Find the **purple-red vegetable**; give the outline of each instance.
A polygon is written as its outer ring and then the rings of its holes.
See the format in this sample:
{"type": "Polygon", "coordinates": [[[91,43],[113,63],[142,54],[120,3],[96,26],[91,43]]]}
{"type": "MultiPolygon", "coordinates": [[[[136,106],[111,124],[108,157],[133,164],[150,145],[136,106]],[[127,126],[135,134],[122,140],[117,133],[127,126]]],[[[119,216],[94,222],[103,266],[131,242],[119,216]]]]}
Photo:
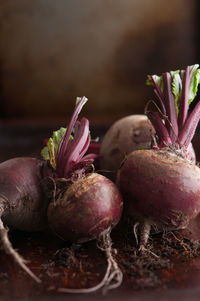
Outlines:
{"type": "Polygon", "coordinates": [[[48,216],[49,224],[58,236],[67,241],[82,243],[83,242],[98,238],[99,234],[109,228],[115,226],[118,222],[121,215],[122,204],[120,195],[114,184],[110,180],[99,174],[93,172],[86,175],[74,183],[70,185],[61,197],[57,199],[56,203],[52,202],[48,208],[48,216]]]}
{"type": "Polygon", "coordinates": [[[122,280],[122,274],[113,256],[112,244],[110,236],[110,231],[118,222],[121,216],[122,210],[122,201],[121,196],[115,184],[105,177],[94,172],[92,166],[93,160],[99,156],[95,154],[89,154],[85,155],[90,144],[89,121],[83,117],[79,122],[77,119],[82,107],[88,99],[84,97],[79,99],[68,127],[65,134],[59,144],[55,156],[55,160],[51,158],[51,154],[48,162],[54,162],[46,166],[50,181],[54,183],[55,189],[53,195],[53,199],[48,208],[48,221],[50,226],[57,236],[66,241],[83,243],[96,238],[99,248],[105,251],[108,263],[107,271],[102,281],[95,287],[83,289],[78,289],[63,288],[59,289],[60,292],[79,293],[87,293],[95,291],[102,287],[109,289],[119,286],[122,280]]]}
{"type": "Polygon", "coordinates": [[[155,128],[156,134],[154,146],[152,150],[140,150],[132,152],[128,156],[119,170],[117,182],[120,190],[124,198],[126,208],[129,215],[132,216],[135,222],[134,231],[136,236],[136,229],[140,225],[140,249],[144,249],[148,239],[151,226],[156,230],[174,230],[187,227],[190,220],[196,217],[200,210],[200,169],[195,164],[193,159],[190,154],[191,141],[195,132],[196,127],[200,118],[200,103],[199,101],[189,115],[188,110],[188,104],[195,98],[200,77],[200,72],[197,65],[189,67],[184,71],[166,72],[161,77],[155,76],[149,76],[149,83],[153,85],[160,104],[160,108],[158,112],[153,112],[146,109],[146,113],[155,128]]]}
{"type": "Polygon", "coordinates": [[[149,149],[151,147],[152,137],[155,132],[151,123],[145,115],[131,115],[120,119],[113,124],[108,130],[103,138],[100,149],[100,168],[105,171],[110,171],[106,173],[111,179],[115,180],[117,172],[122,162],[127,155],[132,151],[137,150],[141,148],[145,148],[149,149]]]}
{"type": "Polygon", "coordinates": [[[42,175],[42,162],[34,158],[22,157],[11,159],[0,164],[0,237],[2,246],[6,253],[12,257],[16,263],[20,265],[22,269],[26,271],[33,279],[40,283],[40,279],[33,274],[26,265],[24,260],[13,248],[8,237],[8,229],[3,225],[11,226],[12,228],[24,231],[39,231],[47,227],[47,201],[44,195],[41,183],[42,175]]]}

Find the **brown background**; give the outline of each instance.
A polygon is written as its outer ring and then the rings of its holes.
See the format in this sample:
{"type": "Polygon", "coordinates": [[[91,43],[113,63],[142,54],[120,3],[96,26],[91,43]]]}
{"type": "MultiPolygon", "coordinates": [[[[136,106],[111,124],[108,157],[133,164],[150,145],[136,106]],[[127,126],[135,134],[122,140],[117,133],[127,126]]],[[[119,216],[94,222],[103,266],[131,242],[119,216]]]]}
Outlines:
{"type": "Polygon", "coordinates": [[[144,104],[151,96],[151,89],[145,86],[146,75],[176,69],[197,62],[197,27],[196,0],[91,0],[0,0],[0,87],[1,117],[30,118],[63,117],[71,114],[76,96],[85,95],[90,99],[84,110],[85,115],[102,117],[143,112],[144,104]]]}
{"type": "MultiPolygon", "coordinates": [[[[152,96],[149,88],[145,86],[146,74],[166,71],[198,62],[199,42],[198,43],[197,8],[198,0],[59,0],[0,0],[0,117],[8,120],[3,127],[0,121],[0,138],[1,144],[0,161],[19,155],[39,155],[43,139],[49,136],[54,125],[48,124],[47,128],[36,127],[37,123],[32,123],[27,126],[27,120],[51,118],[51,124],[57,118],[69,116],[74,105],[74,100],[77,95],[85,95],[90,99],[83,112],[94,120],[110,120],[116,116],[142,112],[145,102],[152,96]],[[16,123],[16,119],[26,119],[24,123],[16,123]],[[9,118],[15,118],[14,123],[9,118]]],[[[41,276],[43,283],[40,287],[36,286],[10,259],[1,249],[0,280],[0,300],[17,297],[33,300],[101,300],[102,294],[82,296],[57,295],[56,288],[66,283],[68,275],[74,275],[68,267],[51,267],[51,260],[57,250],[64,246],[57,242],[54,237],[41,234],[31,236],[16,232],[11,238],[12,243],[22,256],[29,260],[28,266],[41,276]]],[[[176,256],[172,261],[174,265],[172,271],[156,270],[154,274],[162,285],[158,290],[147,277],[141,281],[141,289],[134,291],[135,278],[125,273],[123,285],[117,290],[102,298],[106,300],[199,300],[200,292],[200,262],[199,257],[192,260],[178,260],[176,256]]],[[[100,281],[105,270],[105,257],[100,257],[94,241],[92,246],[88,245],[83,250],[87,256],[85,264],[92,264],[90,285],[100,281]]],[[[80,284],[80,279],[85,280],[85,274],[80,274],[76,281],[70,277],[70,284],[80,284]]],[[[119,243],[116,247],[123,252],[125,248],[117,234],[119,243]]],[[[102,128],[95,127],[96,133],[94,137],[103,135],[102,128]]],[[[194,233],[199,236],[199,219],[197,221],[194,233]]],[[[199,135],[193,145],[199,147],[199,135]]],[[[159,238],[155,246],[159,245],[159,238]]]]}

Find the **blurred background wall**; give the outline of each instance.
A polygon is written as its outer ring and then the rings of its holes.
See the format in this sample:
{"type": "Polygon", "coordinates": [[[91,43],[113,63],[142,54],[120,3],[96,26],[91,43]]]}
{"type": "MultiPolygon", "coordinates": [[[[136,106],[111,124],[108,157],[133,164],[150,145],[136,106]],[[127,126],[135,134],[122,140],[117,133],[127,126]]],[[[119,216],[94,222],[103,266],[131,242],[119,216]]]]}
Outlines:
{"type": "Polygon", "coordinates": [[[0,0],[0,116],[7,118],[28,118],[65,117],[71,114],[76,96],[86,95],[90,100],[84,109],[85,116],[104,116],[124,115],[143,112],[144,105],[151,96],[151,88],[145,86],[146,75],[180,68],[197,61],[197,0],[59,0],[0,0]]]}

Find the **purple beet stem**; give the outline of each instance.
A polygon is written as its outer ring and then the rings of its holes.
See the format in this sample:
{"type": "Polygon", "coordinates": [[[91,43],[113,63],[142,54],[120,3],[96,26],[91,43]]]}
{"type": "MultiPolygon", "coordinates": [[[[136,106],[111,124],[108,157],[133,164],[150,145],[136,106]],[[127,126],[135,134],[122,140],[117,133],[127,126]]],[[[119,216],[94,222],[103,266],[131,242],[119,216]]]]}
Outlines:
{"type": "Polygon", "coordinates": [[[163,94],[159,86],[154,79],[153,76],[150,76],[151,80],[154,85],[155,89],[154,88],[154,92],[158,98],[160,102],[161,108],[163,114],[166,115],[166,111],[164,103],[163,94]]]}
{"type": "Polygon", "coordinates": [[[166,143],[169,144],[173,143],[172,142],[167,129],[164,124],[161,117],[160,116],[158,112],[146,112],[146,114],[154,127],[155,128],[161,145],[166,146],[166,143]]]}
{"type": "Polygon", "coordinates": [[[65,152],[66,148],[67,148],[71,133],[76,121],[81,110],[83,106],[87,101],[87,99],[86,97],[82,97],[75,109],[75,110],[68,125],[67,130],[64,136],[59,145],[57,154],[57,158],[56,159],[58,165],[62,159],[63,155],[65,152]]]}
{"type": "Polygon", "coordinates": [[[75,125],[74,138],[70,143],[71,148],[65,150],[65,155],[64,153],[63,159],[66,163],[64,166],[64,176],[66,177],[68,173],[74,166],[84,155],[88,148],[90,143],[89,123],[86,118],[82,118],[80,123],[77,121],[75,125]]]}
{"type": "Polygon", "coordinates": [[[78,116],[83,106],[87,102],[87,98],[83,97],[81,99],[75,108],[74,112],[68,125],[66,133],[62,139],[59,145],[56,160],[56,173],[58,177],[63,177],[67,178],[70,172],[81,162],[84,168],[84,161],[88,165],[88,160],[92,161],[98,156],[95,154],[90,154],[84,157],[84,156],[87,151],[90,144],[89,121],[85,118],[83,118],[79,121],[77,121],[78,116]],[[70,136],[74,128],[73,140],[70,140],[70,136]]]}
{"type": "Polygon", "coordinates": [[[164,88],[164,101],[166,110],[166,114],[168,117],[169,122],[166,123],[166,126],[170,135],[172,142],[175,142],[178,136],[178,125],[177,121],[175,104],[174,95],[172,94],[171,87],[171,77],[170,73],[167,72],[163,74],[164,88]]]}
{"type": "Polygon", "coordinates": [[[200,102],[199,102],[190,114],[186,121],[182,130],[179,135],[178,140],[179,144],[187,148],[189,145],[195,133],[200,117],[200,102]]]}
{"type": "Polygon", "coordinates": [[[178,119],[179,128],[180,130],[182,129],[185,122],[187,118],[188,112],[188,105],[189,107],[188,100],[189,93],[190,81],[190,70],[189,65],[186,69],[183,80],[182,96],[181,101],[179,114],[178,119]]]}
{"type": "Polygon", "coordinates": [[[162,116],[157,112],[151,112],[147,111],[147,115],[154,127],[160,141],[159,147],[161,148],[170,143],[177,143],[181,147],[183,147],[187,149],[193,137],[200,118],[200,103],[198,103],[188,117],[189,99],[189,92],[191,79],[193,74],[195,70],[188,66],[185,71],[184,77],[182,81],[182,94],[179,115],[177,120],[175,104],[174,96],[173,96],[171,88],[171,75],[167,72],[163,74],[164,89],[163,94],[157,83],[154,80],[152,75],[150,77],[154,86],[154,91],[159,100],[161,105],[161,109],[162,113],[166,112],[167,118],[168,116],[168,121],[162,122],[162,116]]]}

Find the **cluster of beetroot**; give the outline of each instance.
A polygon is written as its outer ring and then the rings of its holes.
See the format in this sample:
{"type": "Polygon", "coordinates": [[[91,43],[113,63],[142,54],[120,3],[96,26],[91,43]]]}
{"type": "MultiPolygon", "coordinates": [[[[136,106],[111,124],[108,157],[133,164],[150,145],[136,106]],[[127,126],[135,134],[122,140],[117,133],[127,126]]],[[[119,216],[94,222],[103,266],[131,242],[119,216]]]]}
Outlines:
{"type": "Polygon", "coordinates": [[[116,186],[113,182],[102,175],[94,172],[93,163],[99,155],[92,153],[87,153],[88,149],[96,149],[92,147],[89,129],[89,122],[85,117],[78,121],[78,116],[83,106],[87,102],[87,97],[77,98],[76,106],[74,112],[67,128],[63,128],[53,133],[53,137],[46,141],[46,145],[42,151],[43,160],[39,160],[32,158],[17,158],[6,161],[0,165],[0,169],[1,173],[0,178],[1,194],[0,211],[0,236],[4,250],[35,280],[40,284],[40,279],[34,275],[25,263],[24,259],[13,249],[8,237],[8,231],[4,224],[23,231],[39,231],[48,226],[52,229],[57,236],[64,240],[77,243],[86,242],[96,238],[101,249],[105,251],[108,264],[105,276],[101,282],[97,286],[87,289],[76,290],[67,288],[61,289],[58,291],[76,293],[85,293],[92,292],[102,287],[111,289],[117,287],[122,281],[122,273],[113,257],[112,243],[110,236],[111,229],[117,224],[121,216],[123,203],[119,192],[116,186]]]}
{"type": "Polygon", "coordinates": [[[105,176],[94,172],[93,163],[99,155],[91,152],[92,146],[89,128],[89,121],[85,118],[78,120],[78,116],[87,99],[85,97],[77,98],[75,109],[67,129],[63,128],[53,133],[53,137],[46,141],[46,146],[42,151],[43,161],[32,158],[16,158],[5,162],[0,165],[0,199],[0,235],[3,247],[26,272],[39,283],[41,281],[28,268],[24,260],[13,248],[8,238],[8,231],[4,224],[25,231],[39,231],[46,227],[50,227],[57,236],[66,241],[83,243],[93,239],[97,240],[101,249],[105,251],[108,264],[105,276],[101,282],[95,287],[78,290],[67,288],[60,288],[59,292],[84,293],[92,292],[102,287],[109,289],[119,286],[122,281],[122,273],[114,259],[110,233],[121,217],[123,204],[121,194],[123,198],[125,211],[133,218],[135,224],[134,229],[135,235],[139,234],[139,250],[145,250],[151,227],[158,231],[179,229],[186,227],[191,219],[196,217],[200,210],[200,171],[195,162],[195,157],[191,142],[200,117],[200,103],[189,113],[189,105],[196,95],[200,77],[198,65],[188,67],[183,71],[167,72],[159,76],[148,76],[148,83],[154,86],[154,90],[159,102],[156,112],[149,110],[147,106],[145,111],[148,118],[139,115],[127,117],[113,125],[102,141],[100,152],[100,162],[103,171],[113,169],[114,173],[112,179],[116,177],[116,184],[105,176]]]}
{"type": "MultiPolygon", "coordinates": [[[[200,169],[195,163],[195,155],[191,142],[200,118],[200,102],[197,103],[193,110],[189,114],[189,106],[195,97],[200,79],[200,71],[197,65],[189,66],[184,70],[180,70],[163,73],[161,76],[148,76],[147,84],[152,85],[159,104],[152,101],[148,102],[145,112],[155,131],[150,148],[142,143],[145,147],[131,152],[127,152],[127,145],[124,146],[124,159],[117,173],[117,185],[124,198],[126,212],[132,217],[135,223],[134,229],[134,233],[139,244],[141,250],[145,249],[151,228],[153,227],[155,231],[174,230],[185,228],[191,219],[196,217],[200,211],[200,169]],[[156,112],[149,109],[150,102],[156,107],[156,112]],[[138,231],[139,229],[139,240],[137,236],[138,231]]],[[[132,132],[129,128],[129,133],[134,132],[133,128],[141,132],[141,141],[144,137],[144,128],[140,125],[136,124],[132,124],[132,132]]],[[[106,135],[116,136],[116,124],[106,135]]],[[[108,158],[103,141],[101,155],[108,158]]],[[[121,139],[118,127],[118,140],[121,139]]]]}

